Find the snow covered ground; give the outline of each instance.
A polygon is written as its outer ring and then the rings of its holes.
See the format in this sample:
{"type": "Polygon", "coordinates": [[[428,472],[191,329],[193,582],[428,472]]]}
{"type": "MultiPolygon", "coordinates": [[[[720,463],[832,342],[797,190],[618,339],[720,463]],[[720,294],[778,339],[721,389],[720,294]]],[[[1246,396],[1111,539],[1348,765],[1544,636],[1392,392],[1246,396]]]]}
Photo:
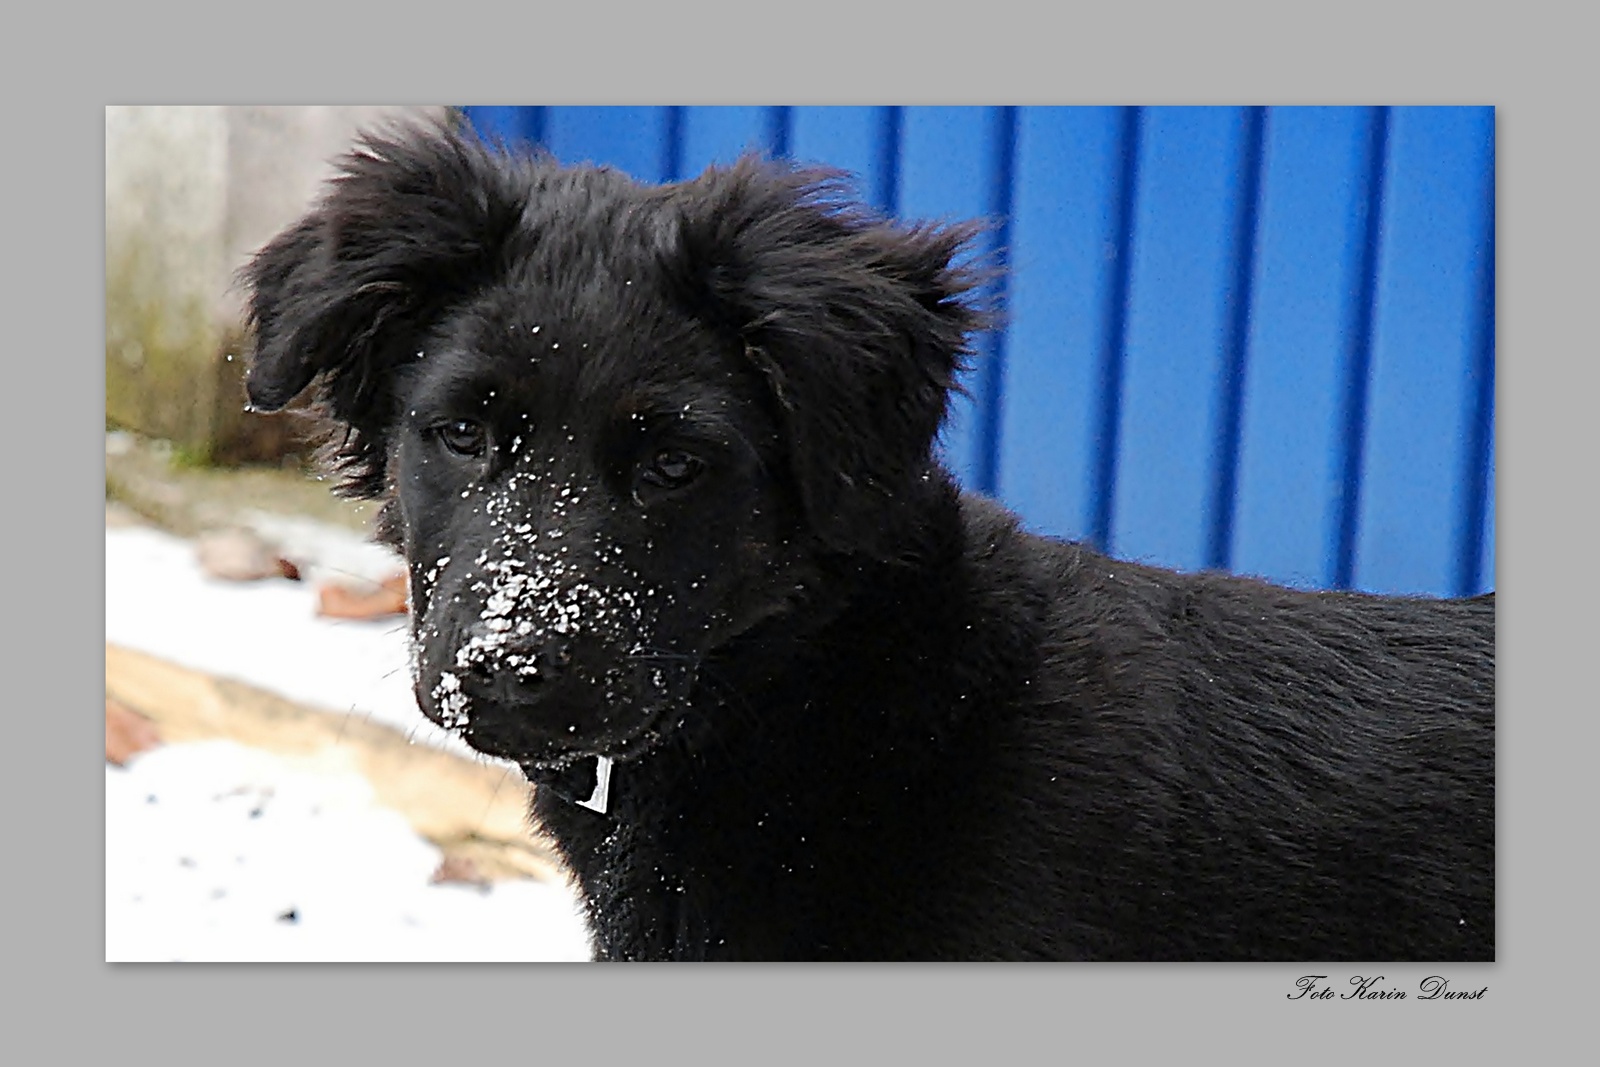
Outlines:
{"type": "MultiPolygon", "coordinates": [[[[496,882],[489,888],[429,881],[441,858],[439,850],[416,834],[399,814],[378,806],[365,779],[223,741],[163,745],[106,770],[106,961],[563,961],[588,959],[587,939],[568,888],[537,882],[496,882]]],[[[234,678],[307,704],[369,716],[407,732],[415,741],[465,753],[464,746],[422,718],[408,689],[403,622],[326,620],[315,617],[315,581],[331,574],[376,580],[397,566],[389,552],[342,531],[262,516],[254,525],[274,539],[291,559],[313,561],[301,581],[226,582],[205,577],[197,563],[194,544],[142,526],[106,528],[106,640],[208,673],[234,678]]]]}

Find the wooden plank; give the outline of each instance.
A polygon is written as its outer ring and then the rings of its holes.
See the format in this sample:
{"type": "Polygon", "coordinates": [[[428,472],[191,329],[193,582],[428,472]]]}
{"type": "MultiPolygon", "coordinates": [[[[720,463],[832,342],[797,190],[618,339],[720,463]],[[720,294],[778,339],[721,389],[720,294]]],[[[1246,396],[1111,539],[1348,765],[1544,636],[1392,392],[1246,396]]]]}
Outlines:
{"type": "Polygon", "coordinates": [[[358,772],[372,784],[378,802],[401,813],[417,832],[449,852],[460,848],[481,862],[497,856],[500,867],[547,880],[564,879],[554,852],[529,829],[530,787],[515,769],[478,763],[427,745],[411,744],[399,730],[354,714],[343,715],[311,708],[245,684],[215,677],[109,643],[106,647],[106,697],[150,720],[166,743],[224,738],[329,770],[358,772]]]}

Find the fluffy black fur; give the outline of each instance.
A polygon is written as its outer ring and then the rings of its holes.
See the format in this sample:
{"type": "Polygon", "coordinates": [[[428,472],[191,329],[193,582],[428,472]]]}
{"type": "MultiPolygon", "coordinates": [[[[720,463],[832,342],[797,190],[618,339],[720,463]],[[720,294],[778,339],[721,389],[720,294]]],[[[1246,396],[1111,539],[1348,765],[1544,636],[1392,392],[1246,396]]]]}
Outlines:
{"type": "Polygon", "coordinates": [[[364,140],[310,213],[263,249],[244,272],[258,346],[247,386],[257,408],[278,409],[310,385],[345,433],[338,449],[353,494],[386,499],[382,529],[410,561],[417,695],[423,710],[483,752],[517,761],[536,785],[535,815],[571,865],[601,959],[1491,960],[1494,956],[1494,599],[1448,601],[1289,591],[1246,578],[1162,571],[1026,532],[998,505],[959,493],[930,450],[977,317],[970,274],[954,265],[973,230],[895,225],[851,204],[834,176],[750,159],[674,186],[644,187],[613,171],[501,155],[448,128],[399,128],[364,140]],[[576,805],[593,787],[598,754],[616,760],[606,814],[576,805]]]}

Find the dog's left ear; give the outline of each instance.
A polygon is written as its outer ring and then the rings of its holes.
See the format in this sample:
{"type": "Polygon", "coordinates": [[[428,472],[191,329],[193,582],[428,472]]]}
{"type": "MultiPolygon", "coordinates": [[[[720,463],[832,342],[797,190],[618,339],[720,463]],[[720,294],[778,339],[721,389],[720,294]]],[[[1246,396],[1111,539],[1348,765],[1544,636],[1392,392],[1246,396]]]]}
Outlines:
{"type": "Polygon", "coordinates": [[[797,484],[812,527],[834,550],[887,557],[896,553],[892,502],[930,471],[933,443],[968,351],[969,336],[985,322],[970,296],[984,276],[957,260],[983,228],[980,224],[900,226],[853,203],[838,173],[818,170],[796,170],[748,156],[728,169],[713,169],[693,182],[680,237],[692,273],[720,325],[737,333],[767,378],[780,410],[797,484]]]}

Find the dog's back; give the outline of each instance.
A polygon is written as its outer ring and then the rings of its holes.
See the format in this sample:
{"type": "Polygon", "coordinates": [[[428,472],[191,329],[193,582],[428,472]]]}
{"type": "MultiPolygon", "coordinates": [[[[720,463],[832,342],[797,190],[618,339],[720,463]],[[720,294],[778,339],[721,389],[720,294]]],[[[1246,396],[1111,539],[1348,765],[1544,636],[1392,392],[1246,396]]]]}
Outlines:
{"type": "Polygon", "coordinates": [[[1076,953],[1127,959],[1493,959],[1494,938],[1494,596],[1455,601],[1301,592],[1218,574],[1184,575],[1112,560],[1084,548],[1018,538],[1017,554],[1047,560],[1056,592],[1029,697],[1018,708],[1014,730],[997,732],[990,789],[997,800],[1009,789],[1019,797],[1014,825],[1032,811],[1032,832],[1046,833],[1055,863],[1018,864],[1006,877],[1051,882],[1076,953]]]}

